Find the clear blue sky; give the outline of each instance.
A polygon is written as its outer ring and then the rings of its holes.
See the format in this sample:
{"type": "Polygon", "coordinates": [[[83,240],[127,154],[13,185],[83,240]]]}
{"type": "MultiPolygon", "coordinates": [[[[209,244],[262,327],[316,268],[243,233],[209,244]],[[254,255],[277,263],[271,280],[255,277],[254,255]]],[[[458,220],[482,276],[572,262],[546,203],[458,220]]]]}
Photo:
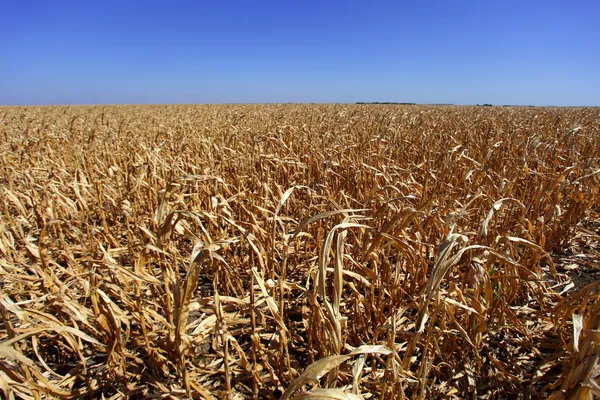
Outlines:
{"type": "Polygon", "coordinates": [[[532,1],[470,1],[242,1],[52,1],[4,0],[0,7],[0,104],[198,103],[396,101],[401,102],[475,104],[600,105],[600,0],[532,1]]]}

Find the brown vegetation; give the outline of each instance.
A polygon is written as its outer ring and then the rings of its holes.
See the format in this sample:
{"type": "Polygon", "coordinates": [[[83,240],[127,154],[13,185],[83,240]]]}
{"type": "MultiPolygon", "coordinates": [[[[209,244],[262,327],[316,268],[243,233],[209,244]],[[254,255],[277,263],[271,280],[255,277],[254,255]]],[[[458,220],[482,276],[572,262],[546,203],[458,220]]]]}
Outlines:
{"type": "Polygon", "coordinates": [[[574,285],[569,276],[579,265],[562,261],[576,248],[597,257],[597,213],[600,206],[600,110],[570,109],[333,105],[159,106],[0,108],[0,392],[7,398],[291,398],[301,399],[412,398],[588,398],[599,392],[600,301],[597,279],[574,285]],[[579,228],[587,222],[587,237],[579,228]]]}

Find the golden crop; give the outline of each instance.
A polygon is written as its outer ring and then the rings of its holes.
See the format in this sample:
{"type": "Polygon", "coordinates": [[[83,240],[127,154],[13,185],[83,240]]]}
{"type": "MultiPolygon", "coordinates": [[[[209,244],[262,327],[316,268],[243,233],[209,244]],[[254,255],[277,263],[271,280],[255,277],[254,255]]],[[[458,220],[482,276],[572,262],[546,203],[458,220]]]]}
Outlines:
{"type": "Polygon", "coordinates": [[[0,388],[5,398],[280,398],[284,399],[437,398],[586,398],[599,393],[600,303],[597,280],[600,191],[600,113],[599,109],[332,105],[218,105],[207,106],[0,107],[0,388]]]}

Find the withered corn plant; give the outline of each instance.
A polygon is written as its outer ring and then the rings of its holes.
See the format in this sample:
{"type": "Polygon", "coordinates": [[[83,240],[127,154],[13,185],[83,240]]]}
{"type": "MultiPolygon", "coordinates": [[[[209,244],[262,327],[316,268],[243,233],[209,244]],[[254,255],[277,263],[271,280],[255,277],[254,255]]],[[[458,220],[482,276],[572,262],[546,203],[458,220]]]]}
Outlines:
{"type": "Polygon", "coordinates": [[[179,398],[220,399],[271,398],[294,399],[565,398],[588,399],[600,394],[600,303],[598,274],[600,220],[600,113],[599,109],[442,107],[350,105],[153,106],[0,108],[0,392],[4,398],[179,398]]]}

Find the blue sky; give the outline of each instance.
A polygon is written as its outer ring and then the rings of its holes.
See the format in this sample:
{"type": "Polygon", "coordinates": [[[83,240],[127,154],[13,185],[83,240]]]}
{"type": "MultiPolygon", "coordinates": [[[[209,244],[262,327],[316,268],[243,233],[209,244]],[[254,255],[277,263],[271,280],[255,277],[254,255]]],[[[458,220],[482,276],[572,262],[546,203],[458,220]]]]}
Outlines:
{"type": "Polygon", "coordinates": [[[6,0],[0,4],[0,104],[225,103],[394,101],[401,102],[470,104],[600,105],[600,1],[585,1],[485,1],[254,1],[48,1],[6,0]]]}

